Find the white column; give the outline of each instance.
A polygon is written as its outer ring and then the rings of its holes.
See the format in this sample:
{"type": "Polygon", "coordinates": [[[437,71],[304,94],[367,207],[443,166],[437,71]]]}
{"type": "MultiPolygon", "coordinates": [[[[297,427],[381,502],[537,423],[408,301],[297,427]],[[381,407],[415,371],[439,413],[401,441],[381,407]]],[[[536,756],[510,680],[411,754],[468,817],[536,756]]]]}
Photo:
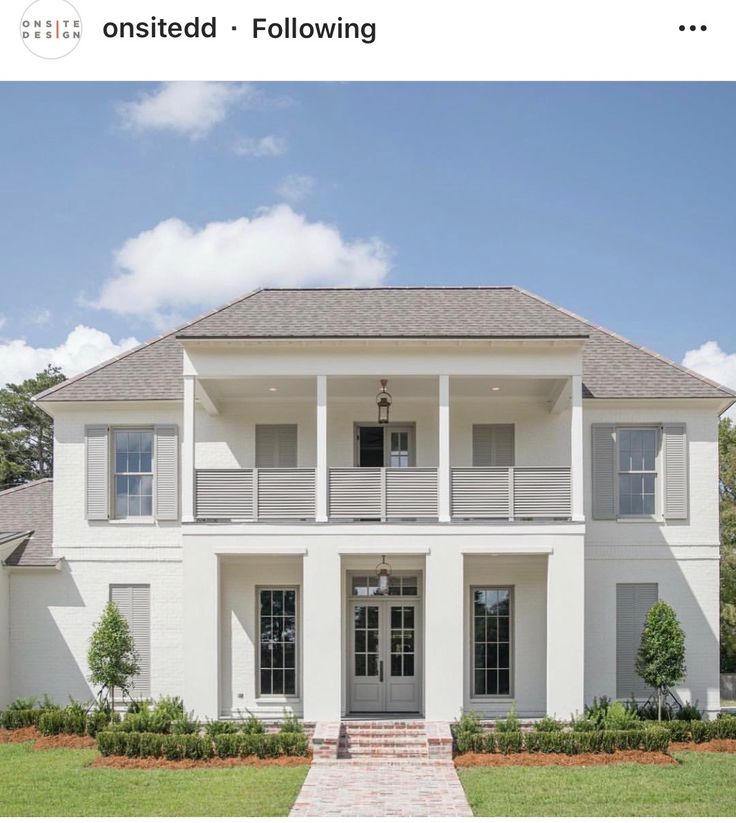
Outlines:
{"type": "Polygon", "coordinates": [[[325,523],[328,519],[327,507],[328,489],[327,438],[327,377],[322,375],[317,376],[316,445],[317,454],[316,465],[316,521],[325,523]]]}
{"type": "Polygon", "coordinates": [[[547,677],[547,714],[565,720],[584,710],[584,538],[580,536],[555,547],[554,552],[548,557],[547,580],[547,651],[546,655],[547,677]]]}
{"type": "Polygon", "coordinates": [[[181,453],[181,500],[182,522],[194,522],[194,483],[195,447],[195,376],[185,375],[183,379],[183,419],[181,453]]]}
{"type": "Polygon", "coordinates": [[[449,375],[439,375],[439,448],[438,471],[438,514],[440,522],[449,522],[451,518],[450,513],[450,405],[449,375]]]}
{"type": "Polygon", "coordinates": [[[584,521],[584,516],[583,433],[582,380],[581,375],[573,375],[571,379],[571,487],[572,519],[576,521],[584,521]]]}
{"type": "Polygon", "coordinates": [[[310,721],[330,721],[339,720],[341,715],[341,661],[342,651],[341,628],[341,559],[338,552],[325,546],[319,546],[314,549],[310,549],[303,559],[302,627],[304,718],[310,721]]]}
{"type": "Polygon", "coordinates": [[[185,546],[183,552],[183,608],[182,623],[184,674],[182,686],[182,696],[186,708],[200,718],[219,718],[219,707],[220,662],[219,658],[220,640],[219,636],[220,604],[219,560],[216,554],[200,546],[190,547],[185,546]]]}
{"type": "Polygon", "coordinates": [[[426,678],[425,691],[425,718],[431,721],[448,721],[458,717],[463,704],[464,638],[463,626],[464,622],[463,587],[464,556],[456,548],[445,547],[426,556],[425,613],[426,641],[424,645],[426,678]]]}

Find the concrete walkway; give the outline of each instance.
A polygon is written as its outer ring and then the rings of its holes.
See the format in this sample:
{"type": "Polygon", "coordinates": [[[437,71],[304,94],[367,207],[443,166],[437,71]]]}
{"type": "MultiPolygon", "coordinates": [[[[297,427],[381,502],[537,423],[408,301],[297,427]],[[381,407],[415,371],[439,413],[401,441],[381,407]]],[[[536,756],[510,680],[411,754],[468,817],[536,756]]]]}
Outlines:
{"type": "Polygon", "coordinates": [[[452,762],[410,759],[394,760],[380,759],[355,761],[343,760],[316,762],[312,766],[289,816],[295,817],[314,816],[327,817],[346,816],[385,817],[394,816],[415,817],[434,816],[471,817],[472,813],[452,762]]]}

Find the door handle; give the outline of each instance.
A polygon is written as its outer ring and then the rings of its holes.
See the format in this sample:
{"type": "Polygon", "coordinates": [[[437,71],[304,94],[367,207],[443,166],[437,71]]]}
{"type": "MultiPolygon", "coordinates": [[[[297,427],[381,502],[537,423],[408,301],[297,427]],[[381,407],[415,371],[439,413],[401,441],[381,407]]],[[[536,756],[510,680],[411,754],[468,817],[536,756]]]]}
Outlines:
{"type": "Polygon", "coordinates": [[[379,682],[383,683],[384,675],[384,663],[382,659],[379,663],[379,682]]]}

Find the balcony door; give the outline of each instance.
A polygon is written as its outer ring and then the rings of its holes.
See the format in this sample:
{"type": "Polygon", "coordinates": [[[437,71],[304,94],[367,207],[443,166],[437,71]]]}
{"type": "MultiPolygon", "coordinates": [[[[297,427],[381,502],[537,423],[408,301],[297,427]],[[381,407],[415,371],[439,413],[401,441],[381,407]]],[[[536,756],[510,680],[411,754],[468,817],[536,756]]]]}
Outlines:
{"type": "Polygon", "coordinates": [[[389,467],[402,468],[416,465],[415,452],[415,427],[413,423],[378,426],[367,424],[355,424],[356,436],[355,465],[361,467],[389,467]]]}

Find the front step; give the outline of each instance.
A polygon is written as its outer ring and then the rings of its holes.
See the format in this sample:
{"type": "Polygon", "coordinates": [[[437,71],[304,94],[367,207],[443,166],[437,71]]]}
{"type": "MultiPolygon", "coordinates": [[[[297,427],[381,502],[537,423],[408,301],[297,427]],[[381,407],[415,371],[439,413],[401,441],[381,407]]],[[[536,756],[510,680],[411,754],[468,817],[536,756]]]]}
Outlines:
{"type": "Polygon", "coordinates": [[[449,724],[412,720],[348,720],[341,723],[337,737],[336,755],[338,759],[364,760],[387,759],[452,760],[452,739],[449,724]]]}

